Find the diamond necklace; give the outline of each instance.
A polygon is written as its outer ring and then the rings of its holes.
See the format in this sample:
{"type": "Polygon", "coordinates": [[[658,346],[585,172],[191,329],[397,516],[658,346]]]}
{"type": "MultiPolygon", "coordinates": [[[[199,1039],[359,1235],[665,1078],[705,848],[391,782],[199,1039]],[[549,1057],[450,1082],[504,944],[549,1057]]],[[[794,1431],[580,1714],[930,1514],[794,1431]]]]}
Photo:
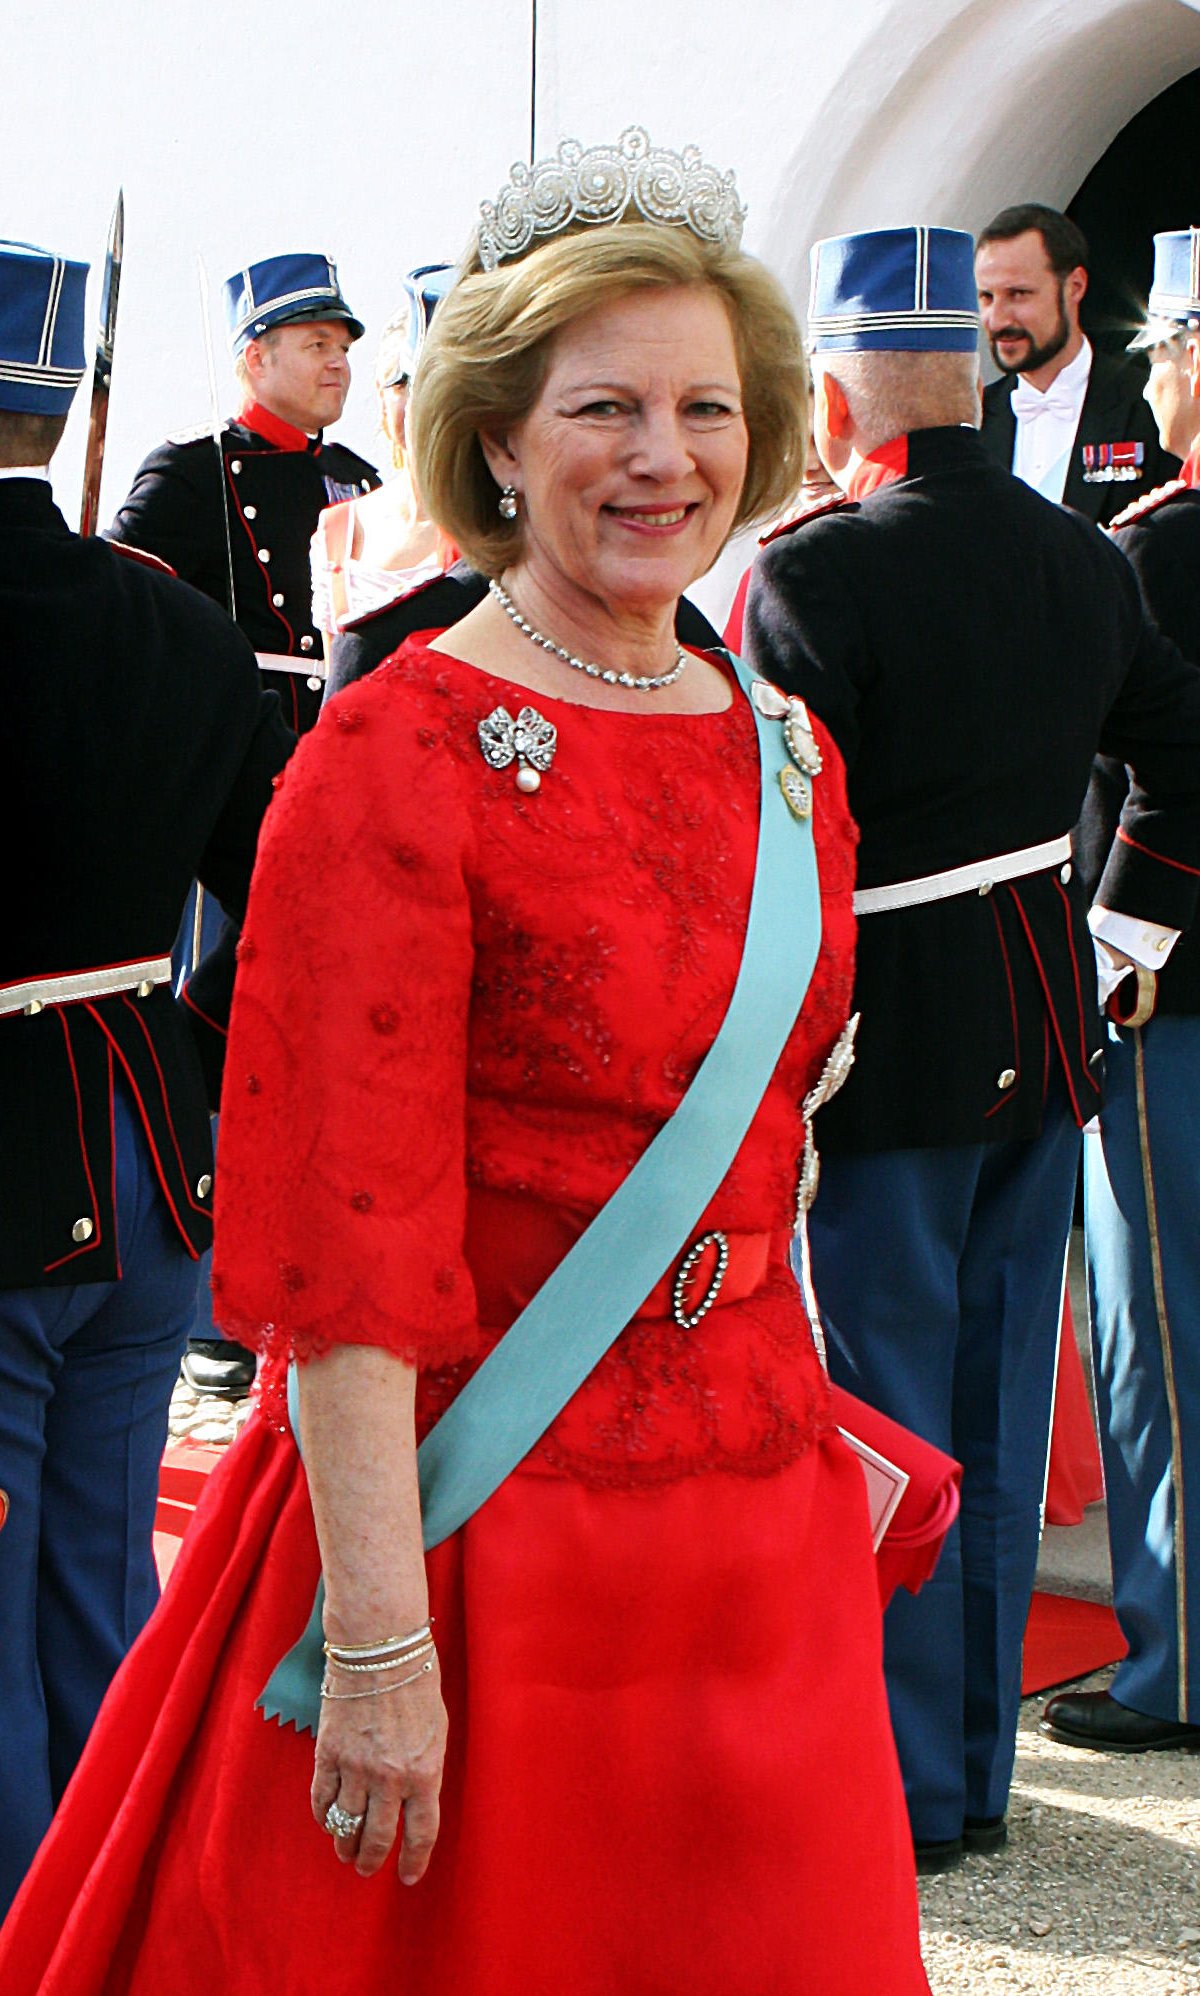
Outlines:
{"type": "Polygon", "coordinates": [[[518,629],[535,644],[591,678],[639,692],[652,692],[669,687],[680,677],[688,660],[688,654],[677,643],[675,664],[666,672],[658,676],[641,676],[600,666],[577,657],[536,630],[523,618],[507,593],[496,580],[491,579],[488,586],[491,594],[518,629]]]}

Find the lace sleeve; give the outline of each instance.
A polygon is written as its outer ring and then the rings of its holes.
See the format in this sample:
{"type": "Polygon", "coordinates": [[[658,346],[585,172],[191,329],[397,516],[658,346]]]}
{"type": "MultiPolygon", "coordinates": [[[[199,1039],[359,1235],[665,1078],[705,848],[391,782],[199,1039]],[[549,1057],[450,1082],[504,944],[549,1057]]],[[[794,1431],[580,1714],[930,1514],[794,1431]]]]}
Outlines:
{"type": "Polygon", "coordinates": [[[472,835],[453,769],[399,675],[335,699],[290,762],[264,824],[239,957],[222,1103],[213,1286],[217,1320],[229,1334],[274,1358],[317,1354],[340,1342],[382,1345],[423,1364],[468,1357],[478,1345],[474,1289],[464,1258],[467,1027],[473,955],[466,868],[472,835]]]}

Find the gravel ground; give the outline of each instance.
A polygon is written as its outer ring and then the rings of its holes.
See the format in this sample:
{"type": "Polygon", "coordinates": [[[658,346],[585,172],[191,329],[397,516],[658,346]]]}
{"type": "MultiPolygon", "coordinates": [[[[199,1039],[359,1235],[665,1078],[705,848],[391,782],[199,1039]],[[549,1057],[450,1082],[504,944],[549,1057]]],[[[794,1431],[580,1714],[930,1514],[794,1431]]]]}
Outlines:
{"type": "MultiPolygon", "coordinates": [[[[971,1857],[954,1873],[920,1881],[925,1958],[934,1996],[1035,1991],[1041,1996],[1200,1996],[1200,1754],[1103,1754],[1060,1746],[1035,1730],[1045,1698],[1037,1696],[1023,1702],[1007,1849],[994,1857],[971,1857]]],[[[1112,1679],[1110,1670],[1083,1681],[1087,1689],[1101,1689],[1112,1679]]]]}
{"type": "MultiPolygon", "coordinates": [[[[934,1996],[1009,1996],[1009,1992],[1037,1992],[1039,1996],[1200,1996],[1200,1754],[1117,1755],[1083,1752],[1055,1744],[1036,1731],[1044,1699],[1038,1696],[1023,1703],[1007,1850],[993,1857],[970,1857],[957,1872],[920,1882],[925,1957],[934,1996]]],[[[171,1437],[215,1446],[233,1440],[253,1404],[200,1398],[180,1379],[169,1413],[171,1437]]],[[[1111,1671],[1083,1681],[1092,1690],[1109,1682],[1111,1671]]]]}

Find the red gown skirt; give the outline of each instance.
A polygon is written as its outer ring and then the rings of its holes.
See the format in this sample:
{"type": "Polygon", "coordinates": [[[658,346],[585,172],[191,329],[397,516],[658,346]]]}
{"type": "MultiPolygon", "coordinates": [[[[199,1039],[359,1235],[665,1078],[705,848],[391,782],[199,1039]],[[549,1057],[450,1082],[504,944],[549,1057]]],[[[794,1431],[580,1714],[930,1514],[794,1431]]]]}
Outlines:
{"type": "Polygon", "coordinates": [[[309,1809],[313,1739],[261,1717],[254,1699],[310,1612],[319,1565],[304,1473],[293,1444],[255,1416],[212,1479],[159,1609],[116,1680],[52,1830],[0,1936],[0,1989],[11,1996],[328,1996],[331,1990],[402,1996],[924,1996],[912,1852],[882,1680],[880,1615],[860,1469],[835,1435],[770,1477],[702,1474],[651,1492],[586,1488],[526,1464],[428,1563],[450,1724],[441,1834],[425,1881],[403,1889],[391,1863],[369,1881],[340,1865],[309,1809]]]}

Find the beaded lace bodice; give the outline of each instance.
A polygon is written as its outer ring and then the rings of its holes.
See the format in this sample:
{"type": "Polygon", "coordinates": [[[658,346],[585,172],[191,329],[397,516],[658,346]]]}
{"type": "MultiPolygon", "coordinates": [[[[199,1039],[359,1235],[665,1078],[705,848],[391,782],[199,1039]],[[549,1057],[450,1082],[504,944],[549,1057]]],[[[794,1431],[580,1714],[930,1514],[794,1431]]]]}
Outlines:
{"type": "MultiPolygon", "coordinates": [[[[385,1346],[420,1364],[419,1419],[426,1428],[639,1156],[687,1086],[721,1019],[737,972],[753,875],[759,792],[755,723],[740,692],[725,714],[612,713],[542,698],[411,640],[385,667],[332,702],[287,769],[266,820],[242,944],[223,1101],[214,1286],[222,1326],[266,1353],[268,1381],[284,1363],[348,1341],[385,1346]],[[559,730],[553,764],[532,796],[483,761],[477,724],[497,706],[535,705],[559,730]]],[[[773,1236],[769,1275],[749,1298],[717,1307],[689,1332],[663,1313],[630,1324],[540,1445],[535,1468],[606,1483],[651,1484],[706,1468],[761,1474],[792,1460],[828,1422],[826,1391],[786,1254],[803,1133],[799,1105],[845,1021],[853,972],[853,835],[839,756],[825,736],[814,823],[825,910],[822,950],[798,1025],[728,1178],[697,1227],[773,1236]]]]}

